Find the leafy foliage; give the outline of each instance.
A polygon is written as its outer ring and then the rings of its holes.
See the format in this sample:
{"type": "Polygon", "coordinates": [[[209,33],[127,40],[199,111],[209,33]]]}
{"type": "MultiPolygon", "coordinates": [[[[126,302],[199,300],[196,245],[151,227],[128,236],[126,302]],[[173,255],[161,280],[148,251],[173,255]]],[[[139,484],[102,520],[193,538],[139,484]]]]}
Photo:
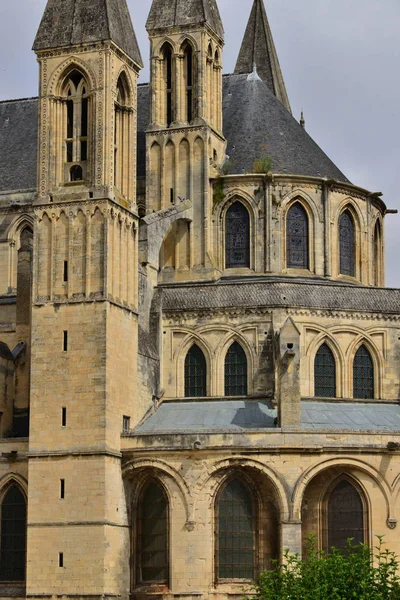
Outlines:
{"type": "Polygon", "coordinates": [[[225,196],[224,193],[224,182],[223,178],[219,177],[216,181],[214,186],[213,195],[214,203],[217,204],[223,201],[225,196]]]}
{"type": "Polygon", "coordinates": [[[261,173],[266,174],[272,170],[273,162],[272,157],[268,156],[265,155],[260,158],[255,159],[253,163],[253,173],[261,173]]]}
{"type": "Polygon", "coordinates": [[[280,565],[276,561],[273,570],[262,573],[255,587],[255,600],[400,600],[400,578],[398,574],[399,562],[397,556],[383,547],[383,540],[380,536],[375,551],[363,544],[355,545],[349,540],[347,548],[343,550],[332,548],[329,554],[316,549],[315,540],[312,536],[308,541],[306,557],[303,561],[297,555],[291,555],[286,551],[284,564],[280,565]]]}

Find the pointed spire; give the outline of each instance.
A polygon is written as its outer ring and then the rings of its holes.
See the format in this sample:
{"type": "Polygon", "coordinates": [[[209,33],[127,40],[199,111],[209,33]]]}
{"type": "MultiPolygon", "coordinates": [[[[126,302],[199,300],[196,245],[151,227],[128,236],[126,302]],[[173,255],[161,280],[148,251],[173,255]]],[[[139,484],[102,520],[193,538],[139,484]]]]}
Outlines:
{"type": "Polygon", "coordinates": [[[162,29],[178,26],[183,26],[202,24],[208,25],[218,36],[222,41],[224,37],[224,31],[219,11],[216,0],[153,0],[146,26],[147,30],[162,29]]]}
{"type": "Polygon", "coordinates": [[[76,0],[48,0],[33,47],[33,51],[38,51],[76,45],[93,43],[101,41],[112,41],[139,66],[143,66],[141,56],[126,0],[76,0]]]}
{"type": "Polygon", "coordinates": [[[301,113],[300,124],[301,125],[304,130],[306,125],[306,124],[304,116],[304,113],[302,109],[301,113]]]}
{"type": "Polygon", "coordinates": [[[253,64],[257,64],[258,74],[284,106],[285,106],[290,113],[291,109],[282,73],[267,16],[263,0],[254,0],[254,2],[240,51],[235,69],[235,73],[240,74],[246,74],[251,73],[253,64]]]}

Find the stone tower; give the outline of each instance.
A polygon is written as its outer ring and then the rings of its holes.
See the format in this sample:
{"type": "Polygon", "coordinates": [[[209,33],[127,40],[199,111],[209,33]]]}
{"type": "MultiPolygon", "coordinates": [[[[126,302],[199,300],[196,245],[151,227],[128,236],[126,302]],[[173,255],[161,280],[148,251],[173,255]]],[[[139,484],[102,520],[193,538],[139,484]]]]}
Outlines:
{"type": "Polygon", "coordinates": [[[175,278],[184,272],[195,276],[213,268],[210,253],[211,184],[210,180],[225,160],[225,141],[222,131],[222,52],[224,34],[216,0],[192,0],[188,2],[180,0],[154,0],[147,23],[151,47],[150,122],[147,132],[147,212],[153,212],[167,209],[185,199],[190,199],[193,206],[193,223],[181,221],[173,226],[160,253],[160,267],[175,278]]]}
{"type": "Polygon", "coordinates": [[[31,427],[29,473],[32,483],[28,494],[29,514],[27,572],[27,593],[32,597],[48,594],[126,596],[129,589],[129,565],[121,558],[129,552],[129,536],[120,468],[120,435],[123,427],[136,420],[138,408],[135,402],[137,347],[137,225],[135,189],[136,163],[136,84],[141,58],[125,0],[97,0],[90,3],[80,0],[49,0],[34,45],[40,67],[38,192],[34,205],[35,260],[34,265],[32,331],[31,427]]]}

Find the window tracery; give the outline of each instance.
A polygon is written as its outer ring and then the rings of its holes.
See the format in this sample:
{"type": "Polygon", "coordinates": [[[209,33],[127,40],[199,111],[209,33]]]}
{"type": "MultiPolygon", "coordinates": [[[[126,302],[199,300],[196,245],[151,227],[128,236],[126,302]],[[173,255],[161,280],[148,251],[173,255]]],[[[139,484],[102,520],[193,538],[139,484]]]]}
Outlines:
{"type": "Polygon", "coordinates": [[[226,257],[225,264],[226,268],[250,268],[250,220],[248,211],[242,203],[237,201],[231,205],[226,214],[226,257]]]}
{"type": "Polygon", "coordinates": [[[341,549],[347,548],[347,539],[352,538],[354,544],[364,543],[364,509],[362,500],[360,495],[356,488],[346,479],[342,479],[336,485],[330,494],[328,500],[328,513],[327,517],[328,521],[327,549],[334,547],[341,549]]]}
{"type": "Polygon", "coordinates": [[[315,358],[314,369],[314,395],[317,397],[327,397],[332,398],[336,397],[336,362],[333,353],[327,344],[325,343],[320,346],[315,358]]]}
{"type": "Polygon", "coordinates": [[[207,395],[207,369],[206,360],[203,353],[199,347],[195,343],[186,355],[185,364],[185,397],[203,397],[207,395]]]}
{"type": "Polygon", "coordinates": [[[366,347],[363,344],[358,350],[355,356],[353,366],[353,398],[360,399],[374,399],[374,364],[370,353],[366,347]]]}
{"type": "Polygon", "coordinates": [[[353,218],[350,212],[347,210],[342,213],[339,223],[340,253],[340,274],[355,277],[355,227],[353,218]]]}
{"type": "Polygon", "coordinates": [[[231,579],[253,579],[255,572],[255,543],[256,519],[253,495],[246,485],[236,477],[224,485],[216,500],[216,575],[218,580],[231,579]]]}
{"type": "Polygon", "coordinates": [[[309,269],[309,226],[307,214],[301,203],[297,202],[292,205],[287,214],[286,233],[287,268],[302,269],[309,269]]]}
{"type": "Polygon", "coordinates": [[[234,342],[230,347],[226,355],[225,362],[225,396],[247,396],[248,390],[248,380],[247,357],[242,347],[238,342],[234,342]]]}
{"type": "MultiPolygon", "coordinates": [[[[68,163],[82,163],[88,160],[89,129],[90,125],[89,112],[89,102],[88,87],[84,77],[80,71],[74,69],[69,75],[64,85],[65,109],[65,161],[68,163]]],[[[82,168],[80,180],[75,177],[76,172],[70,167],[70,181],[78,181],[83,179],[83,173],[82,168]]]]}
{"type": "Polygon", "coordinates": [[[137,578],[140,583],[168,583],[168,502],[163,489],[156,481],[152,480],[146,486],[140,495],[138,507],[137,534],[137,578]]]}

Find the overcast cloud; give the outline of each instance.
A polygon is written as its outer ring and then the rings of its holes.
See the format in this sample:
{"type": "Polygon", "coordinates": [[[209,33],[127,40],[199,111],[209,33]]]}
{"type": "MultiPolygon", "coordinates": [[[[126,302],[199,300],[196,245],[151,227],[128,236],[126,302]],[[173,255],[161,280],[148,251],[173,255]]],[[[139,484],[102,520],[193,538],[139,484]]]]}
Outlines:
{"type": "MultiPolygon", "coordinates": [[[[294,114],[297,118],[304,107],[307,130],[351,181],[372,191],[382,191],[388,208],[400,208],[400,203],[397,197],[400,129],[398,112],[400,104],[400,0],[281,0],[265,0],[268,14],[294,114]]],[[[0,99],[35,96],[37,92],[37,67],[31,47],[47,0],[0,0],[0,99]]],[[[218,0],[225,29],[224,71],[232,73],[253,0],[218,0]]],[[[387,215],[386,223],[387,286],[400,287],[400,255],[397,237],[400,233],[400,216],[387,215]]],[[[128,0],[145,67],[140,81],[148,81],[148,42],[144,25],[152,0],[128,0]]]]}

